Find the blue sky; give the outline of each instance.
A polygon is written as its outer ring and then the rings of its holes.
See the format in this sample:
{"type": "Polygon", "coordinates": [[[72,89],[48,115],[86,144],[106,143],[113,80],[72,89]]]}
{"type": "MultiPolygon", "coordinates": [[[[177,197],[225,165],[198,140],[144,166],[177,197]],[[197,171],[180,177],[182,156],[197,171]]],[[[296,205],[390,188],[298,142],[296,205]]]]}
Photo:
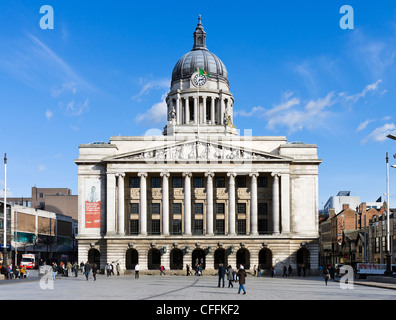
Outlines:
{"type": "MultiPolygon", "coordinates": [[[[35,1],[2,0],[0,4],[0,105],[1,111],[0,152],[8,156],[7,187],[11,196],[30,196],[31,187],[67,187],[77,194],[77,166],[72,161],[78,157],[78,145],[95,141],[108,141],[111,136],[124,135],[128,136],[141,135],[151,128],[163,129],[165,112],[163,99],[169,89],[172,70],[178,59],[191,50],[198,14],[202,14],[202,22],[207,33],[207,47],[224,62],[229,74],[230,88],[234,96],[234,123],[238,129],[253,129],[253,135],[269,136],[274,135],[287,136],[288,140],[317,144],[319,157],[324,160],[319,169],[319,207],[323,206],[329,197],[341,190],[349,190],[363,201],[374,201],[386,192],[385,153],[396,154],[396,142],[386,138],[387,133],[396,134],[396,71],[396,4],[392,1],[246,1],[201,1],[197,2],[179,1],[35,1]],[[354,8],[354,30],[340,29],[340,7],[347,4],[354,8]],[[40,28],[40,8],[50,4],[54,10],[54,30],[40,28]]],[[[396,206],[396,169],[390,168],[391,206],[396,206]]],[[[0,184],[4,189],[4,177],[2,173],[0,184]]],[[[391,164],[396,164],[396,159],[390,157],[391,164]]]]}

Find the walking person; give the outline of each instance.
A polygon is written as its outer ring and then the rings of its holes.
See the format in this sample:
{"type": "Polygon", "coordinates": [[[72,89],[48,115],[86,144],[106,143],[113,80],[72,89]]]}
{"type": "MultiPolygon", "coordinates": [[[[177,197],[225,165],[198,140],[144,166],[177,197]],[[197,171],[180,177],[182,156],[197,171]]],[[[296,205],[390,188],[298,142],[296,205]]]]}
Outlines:
{"type": "Polygon", "coordinates": [[[135,279],[138,279],[139,277],[139,264],[136,264],[135,267],[135,279]]]}
{"type": "Polygon", "coordinates": [[[85,271],[86,280],[88,280],[91,268],[91,267],[88,261],[87,261],[84,267],[85,271]]]}
{"type": "Polygon", "coordinates": [[[96,276],[98,268],[97,269],[97,265],[98,264],[94,263],[92,268],[92,272],[94,280],[95,282],[96,280],[96,276]]]}
{"type": "Polygon", "coordinates": [[[238,294],[240,294],[241,289],[242,289],[244,293],[242,294],[246,294],[246,291],[244,286],[246,282],[246,271],[245,271],[243,266],[241,265],[238,271],[239,285],[238,294]]]}
{"type": "Polygon", "coordinates": [[[218,286],[216,287],[220,287],[220,284],[222,280],[222,286],[224,289],[225,273],[225,268],[222,263],[221,265],[220,263],[218,271],[218,278],[219,276],[218,282],[218,286]]]}
{"type": "Polygon", "coordinates": [[[325,280],[325,284],[327,287],[328,280],[330,276],[330,274],[328,268],[324,268],[323,273],[323,275],[325,280]]]}
{"type": "Polygon", "coordinates": [[[74,262],[73,266],[74,274],[75,272],[75,277],[78,277],[78,271],[79,267],[77,262],[74,262]]]}
{"type": "Polygon", "coordinates": [[[58,268],[55,262],[53,262],[52,265],[52,271],[53,271],[52,275],[52,279],[55,280],[56,278],[57,273],[58,269],[58,268]]]}
{"type": "Polygon", "coordinates": [[[228,287],[232,287],[233,289],[233,283],[232,283],[234,279],[234,272],[230,264],[227,269],[227,278],[229,282],[228,285],[228,287]]]}
{"type": "Polygon", "coordinates": [[[163,275],[161,274],[165,275],[165,267],[161,265],[160,268],[160,275],[163,275]]]}
{"type": "Polygon", "coordinates": [[[116,266],[117,276],[120,276],[120,271],[121,267],[120,266],[118,262],[116,266]]]}
{"type": "Polygon", "coordinates": [[[289,278],[292,274],[292,268],[290,264],[289,263],[288,272],[288,273],[289,278]]]}
{"type": "Polygon", "coordinates": [[[190,267],[187,263],[186,265],[186,275],[189,276],[191,275],[190,267]]]}
{"type": "Polygon", "coordinates": [[[261,267],[259,263],[257,270],[257,277],[261,277],[262,276],[261,273],[261,267]]]}
{"type": "Polygon", "coordinates": [[[287,277],[287,268],[285,264],[283,267],[283,277],[287,277]]]}

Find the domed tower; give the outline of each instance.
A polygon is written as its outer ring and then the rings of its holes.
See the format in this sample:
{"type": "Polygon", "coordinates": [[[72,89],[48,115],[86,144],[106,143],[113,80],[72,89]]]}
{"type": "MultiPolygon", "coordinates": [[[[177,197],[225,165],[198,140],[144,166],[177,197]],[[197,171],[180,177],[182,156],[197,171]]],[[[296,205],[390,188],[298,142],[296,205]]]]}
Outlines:
{"type": "Polygon", "coordinates": [[[226,134],[236,135],[237,133],[233,123],[233,107],[234,99],[229,89],[228,73],[224,64],[215,54],[209,51],[206,45],[206,33],[201,22],[201,17],[199,14],[198,23],[194,35],[194,44],[192,50],[184,55],[176,64],[173,70],[172,75],[171,87],[166,99],[168,114],[167,124],[164,129],[164,135],[204,135],[209,134],[222,135],[226,134]]]}

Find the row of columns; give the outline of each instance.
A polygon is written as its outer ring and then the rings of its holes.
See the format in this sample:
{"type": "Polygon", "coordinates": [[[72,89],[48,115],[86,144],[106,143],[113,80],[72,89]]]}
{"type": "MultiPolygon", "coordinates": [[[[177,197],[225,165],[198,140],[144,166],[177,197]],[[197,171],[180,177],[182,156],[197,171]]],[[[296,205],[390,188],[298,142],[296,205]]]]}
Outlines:
{"type": "MultiPolygon", "coordinates": [[[[125,173],[119,173],[115,174],[108,174],[107,191],[107,234],[115,234],[124,235],[125,231],[125,221],[124,217],[125,213],[124,181],[125,173]],[[117,213],[114,207],[115,201],[115,176],[118,180],[117,213]],[[117,215],[117,229],[116,227],[115,220],[112,216],[117,215]]],[[[286,233],[290,232],[289,193],[289,174],[272,173],[273,178],[272,195],[272,205],[273,233],[278,234],[281,230],[286,233]],[[281,177],[281,185],[279,182],[281,177]]],[[[236,210],[235,179],[238,173],[230,172],[226,174],[229,178],[229,190],[228,194],[229,206],[228,221],[228,235],[236,235],[236,222],[235,224],[236,210]]],[[[184,177],[184,235],[192,235],[191,228],[191,220],[192,216],[191,207],[191,172],[185,172],[181,175],[184,177]]],[[[140,235],[147,235],[147,172],[141,172],[137,174],[140,179],[140,215],[139,219],[140,227],[140,235]]],[[[169,236],[169,172],[161,172],[162,182],[162,235],[169,236]]],[[[258,212],[257,189],[257,181],[258,173],[250,173],[251,180],[250,223],[250,235],[258,235],[258,212]]],[[[213,216],[214,213],[213,208],[213,179],[215,174],[212,172],[206,172],[207,184],[206,203],[207,207],[206,232],[207,235],[214,235],[213,216]]]]}
{"type": "MultiPolygon", "coordinates": [[[[194,115],[193,124],[206,124],[207,112],[207,99],[210,99],[210,118],[211,124],[215,124],[216,117],[215,112],[216,99],[218,99],[218,121],[221,126],[223,123],[224,117],[224,113],[226,109],[226,103],[231,104],[231,99],[223,97],[223,94],[215,96],[197,96],[199,95],[187,96],[183,95],[182,98],[179,93],[176,95],[176,99],[171,98],[168,110],[170,110],[174,107],[176,112],[176,116],[175,120],[177,125],[188,124],[190,123],[190,111],[189,104],[191,96],[194,100],[194,115]],[[199,105],[199,98],[203,99],[202,111],[200,110],[199,105]],[[184,100],[184,112],[182,112],[182,100],[184,100]],[[197,117],[199,113],[201,116],[197,117]]],[[[232,111],[231,114],[232,117],[232,111]]]]}

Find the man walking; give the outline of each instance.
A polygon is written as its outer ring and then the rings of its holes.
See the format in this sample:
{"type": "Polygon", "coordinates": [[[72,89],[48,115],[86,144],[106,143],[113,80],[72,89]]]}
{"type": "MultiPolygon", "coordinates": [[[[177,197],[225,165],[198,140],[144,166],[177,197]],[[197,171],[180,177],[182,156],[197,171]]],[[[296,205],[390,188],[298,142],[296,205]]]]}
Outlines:
{"type": "Polygon", "coordinates": [[[225,274],[225,268],[222,263],[221,265],[220,263],[218,271],[219,280],[218,278],[218,287],[220,287],[220,283],[222,280],[222,286],[224,289],[224,284],[225,278],[224,280],[225,274]]]}
{"type": "Polygon", "coordinates": [[[135,279],[138,279],[139,277],[139,264],[136,264],[135,267],[135,279]]]}
{"type": "Polygon", "coordinates": [[[91,268],[91,267],[88,261],[87,261],[85,265],[85,272],[86,280],[88,280],[91,268]]]}

